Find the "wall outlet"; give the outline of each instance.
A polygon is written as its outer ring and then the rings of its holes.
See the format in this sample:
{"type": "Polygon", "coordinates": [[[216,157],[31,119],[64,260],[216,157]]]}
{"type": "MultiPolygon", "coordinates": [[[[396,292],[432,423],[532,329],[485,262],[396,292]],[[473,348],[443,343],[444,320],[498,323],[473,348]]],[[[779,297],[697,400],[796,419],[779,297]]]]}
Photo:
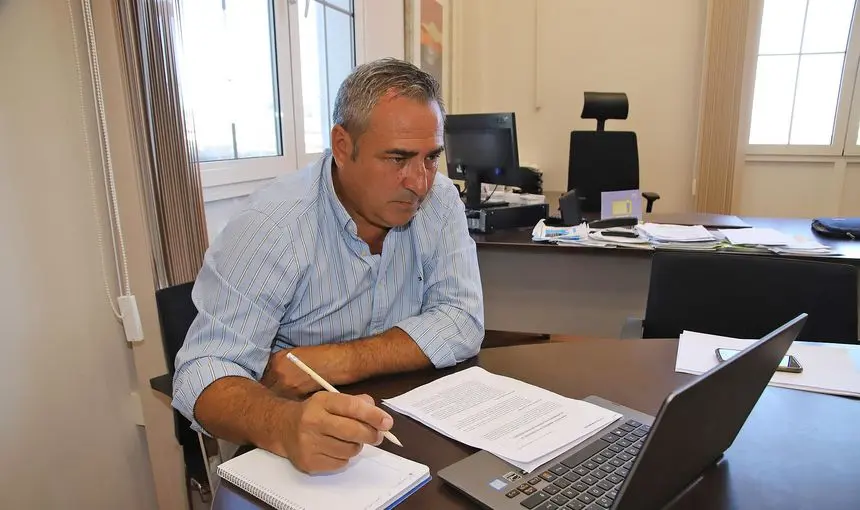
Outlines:
{"type": "Polygon", "coordinates": [[[142,407],[142,401],[138,392],[131,392],[129,396],[128,409],[129,415],[135,424],[139,426],[145,426],[144,414],[142,407]]]}

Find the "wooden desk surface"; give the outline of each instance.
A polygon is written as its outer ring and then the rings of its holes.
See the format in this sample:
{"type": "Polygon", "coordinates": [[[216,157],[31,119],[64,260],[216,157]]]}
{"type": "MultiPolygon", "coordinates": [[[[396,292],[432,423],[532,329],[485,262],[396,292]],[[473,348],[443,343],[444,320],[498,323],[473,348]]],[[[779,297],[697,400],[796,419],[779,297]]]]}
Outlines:
{"type": "MultiPolygon", "coordinates": [[[[860,450],[860,401],[851,399],[769,387],[753,411],[735,443],[726,453],[725,459],[677,503],[673,509],[837,509],[860,508],[860,465],[857,455],[860,450]]],[[[582,398],[594,394],[653,415],[667,393],[692,377],[674,372],[677,340],[615,340],[582,339],[569,342],[484,349],[476,360],[445,371],[426,371],[377,379],[347,388],[351,393],[366,392],[377,399],[392,397],[444,375],[476,363],[492,372],[513,377],[574,398],[582,398]]],[[[432,474],[472,453],[474,449],[455,442],[408,418],[394,413],[396,434],[404,444],[403,450],[384,442],[383,448],[430,466],[432,474]]],[[[409,509],[476,508],[475,504],[434,476],[433,480],[397,508],[409,509]]],[[[225,481],[213,501],[213,510],[248,510],[268,507],[225,481]]]]}

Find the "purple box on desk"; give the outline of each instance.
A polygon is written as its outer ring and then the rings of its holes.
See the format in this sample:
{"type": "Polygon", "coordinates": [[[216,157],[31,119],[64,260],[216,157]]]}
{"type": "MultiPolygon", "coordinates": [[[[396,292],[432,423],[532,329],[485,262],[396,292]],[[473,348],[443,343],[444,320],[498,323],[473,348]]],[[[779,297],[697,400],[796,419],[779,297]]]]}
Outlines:
{"type": "Polygon", "coordinates": [[[605,192],[601,192],[601,219],[620,217],[635,217],[642,220],[642,199],[639,189],[636,190],[628,190],[605,192]]]}

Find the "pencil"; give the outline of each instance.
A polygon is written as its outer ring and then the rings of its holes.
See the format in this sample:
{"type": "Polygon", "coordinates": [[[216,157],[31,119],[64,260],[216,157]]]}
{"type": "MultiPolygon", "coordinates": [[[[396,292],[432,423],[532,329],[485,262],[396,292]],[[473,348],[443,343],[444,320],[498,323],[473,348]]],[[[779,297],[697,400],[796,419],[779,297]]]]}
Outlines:
{"type": "MultiPolygon", "coordinates": [[[[335,393],[340,393],[337,389],[330,384],[313,370],[291,353],[287,353],[287,358],[318,383],[327,391],[335,393]]],[[[389,431],[386,431],[382,433],[384,437],[393,443],[401,447],[403,446],[397,437],[389,431]]]]}

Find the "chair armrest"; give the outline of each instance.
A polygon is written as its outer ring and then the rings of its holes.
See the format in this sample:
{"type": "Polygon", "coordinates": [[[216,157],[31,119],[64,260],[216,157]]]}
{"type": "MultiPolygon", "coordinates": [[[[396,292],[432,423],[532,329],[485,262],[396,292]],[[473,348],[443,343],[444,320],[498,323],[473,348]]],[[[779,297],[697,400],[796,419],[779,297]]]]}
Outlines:
{"type": "Polygon", "coordinates": [[[653,205],[656,200],[660,199],[660,196],[657,192],[646,191],[641,193],[642,197],[646,199],[646,213],[652,213],[653,205]]]}
{"type": "Polygon", "coordinates": [[[173,394],[172,381],[173,380],[172,375],[168,374],[164,374],[150,379],[150,384],[151,388],[161,393],[170,398],[172,398],[173,394]]]}
{"type": "Polygon", "coordinates": [[[643,319],[634,317],[627,317],[622,328],[620,338],[623,339],[641,339],[643,332],[643,319]]]}

